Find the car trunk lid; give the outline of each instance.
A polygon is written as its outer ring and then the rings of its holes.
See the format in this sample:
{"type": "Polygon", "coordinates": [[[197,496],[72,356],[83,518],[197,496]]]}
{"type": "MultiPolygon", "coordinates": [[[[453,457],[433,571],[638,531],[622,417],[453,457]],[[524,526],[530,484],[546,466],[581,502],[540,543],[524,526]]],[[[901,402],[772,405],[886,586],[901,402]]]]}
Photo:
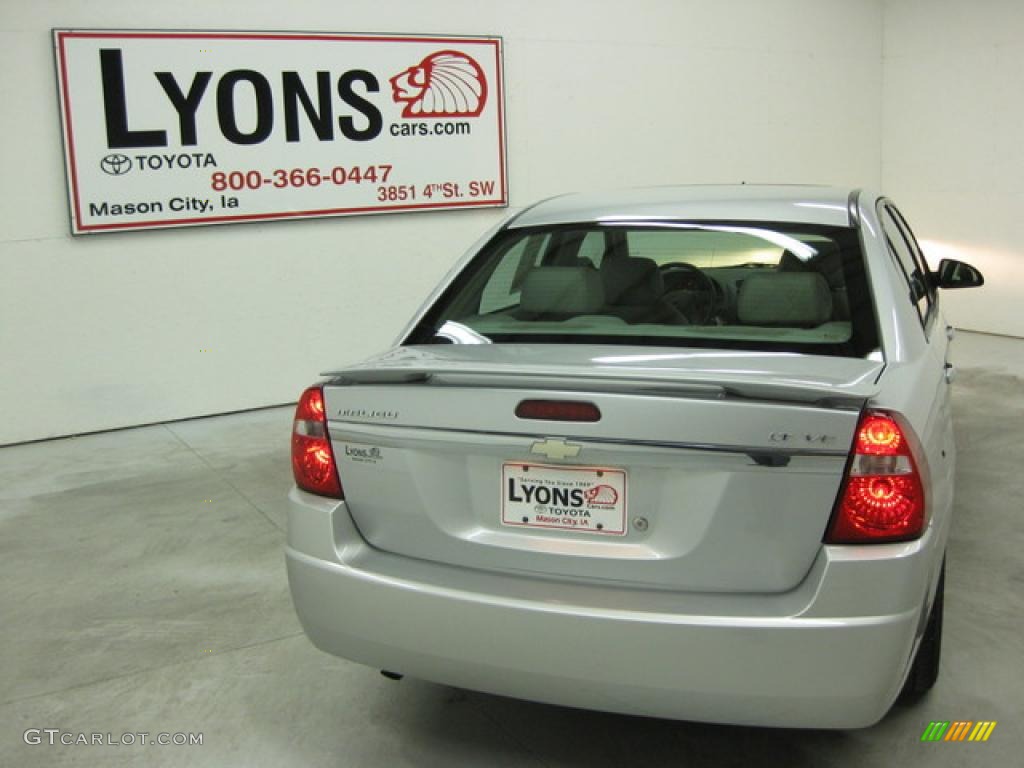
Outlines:
{"type": "Polygon", "coordinates": [[[360,365],[333,372],[324,390],[330,431],[349,510],[361,532],[373,546],[399,554],[472,568],[534,574],[543,577],[604,580],[666,589],[741,592],[780,592],[797,585],[817,554],[841,481],[860,408],[875,393],[880,361],[773,353],[648,349],[576,345],[439,345],[399,348],[360,365]],[[517,405],[531,399],[591,404],[601,413],[598,421],[577,422],[517,417],[517,405]]]}

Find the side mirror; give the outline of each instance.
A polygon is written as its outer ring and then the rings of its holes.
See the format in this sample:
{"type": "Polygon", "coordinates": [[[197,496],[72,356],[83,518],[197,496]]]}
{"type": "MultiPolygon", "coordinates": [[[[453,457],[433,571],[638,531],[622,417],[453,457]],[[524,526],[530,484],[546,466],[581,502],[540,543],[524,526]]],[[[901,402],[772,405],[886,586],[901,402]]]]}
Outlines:
{"type": "Polygon", "coordinates": [[[954,289],[975,287],[984,285],[984,277],[980,271],[967,263],[951,259],[941,259],[936,272],[932,273],[931,278],[934,285],[939,288],[946,289],[954,289]]]}

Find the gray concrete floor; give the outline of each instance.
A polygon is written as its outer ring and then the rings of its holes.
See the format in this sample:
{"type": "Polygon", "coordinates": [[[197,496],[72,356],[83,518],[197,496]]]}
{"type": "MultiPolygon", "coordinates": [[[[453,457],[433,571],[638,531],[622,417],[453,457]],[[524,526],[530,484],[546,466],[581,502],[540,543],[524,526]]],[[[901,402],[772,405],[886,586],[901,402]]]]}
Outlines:
{"type": "Polygon", "coordinates": [[[771,730],[672,722],[571,710],[454,690],[413,680],[390,683],[375,671],[324,655],[306,641],[292,611],[283,564],[284,496],[290,483],[288,453],[289,407],[0,449],[0,765],[5,766],[506,766],[656,766],[1021,765],[1024,718],[1024,509],[1024,342],[963,333],[957,343],[958,510],[949,550],[942,677],[934,691],[913,707],[898,705],[876,727],[854,732],[771,730]],[[22,734],[30,728],[76,733],[203,733],[202,746],[25,745],[22,734]],[[929,720],[998,720],[988,744],[923,744],[918,741],[929,720]]]}

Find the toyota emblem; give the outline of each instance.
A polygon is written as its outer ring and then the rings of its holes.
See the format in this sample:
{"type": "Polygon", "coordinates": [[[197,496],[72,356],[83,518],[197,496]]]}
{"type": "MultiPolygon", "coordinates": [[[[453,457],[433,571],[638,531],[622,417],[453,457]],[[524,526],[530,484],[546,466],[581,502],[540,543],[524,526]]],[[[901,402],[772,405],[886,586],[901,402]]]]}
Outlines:
{"type": "Polygon", "coordinates": [[[123,175],[129,172],[131,168],[131,160],[128,156],[121,154],[111,154],[104,157],[100,162],[100,168],[107,174],[116,176],[123,175]]]}

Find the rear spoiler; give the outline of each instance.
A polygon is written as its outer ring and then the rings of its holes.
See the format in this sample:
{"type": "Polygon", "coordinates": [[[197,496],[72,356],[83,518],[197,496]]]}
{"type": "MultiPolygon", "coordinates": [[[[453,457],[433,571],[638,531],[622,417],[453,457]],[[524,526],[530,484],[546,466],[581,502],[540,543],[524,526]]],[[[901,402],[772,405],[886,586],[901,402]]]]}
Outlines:
{"type": "Polygon", "coordinates": [[[356,367],[323,373],[331,386],[407,386],[498,387],[503,388],[560,391],[568,390],[606,393],[628,393],[704,399],[742,399],[797,404],[834,409],[860,410],[866,401],[878,394],[877,379],[849,383],[840,388],[828,382],[784,379],[746,378],[733,374],[728,377],[674,372],[635,371],[623,376],[623,371],[580,370],[571,374],[469,365],[451,369],[406,364],[399,367],[356,367]]]}

